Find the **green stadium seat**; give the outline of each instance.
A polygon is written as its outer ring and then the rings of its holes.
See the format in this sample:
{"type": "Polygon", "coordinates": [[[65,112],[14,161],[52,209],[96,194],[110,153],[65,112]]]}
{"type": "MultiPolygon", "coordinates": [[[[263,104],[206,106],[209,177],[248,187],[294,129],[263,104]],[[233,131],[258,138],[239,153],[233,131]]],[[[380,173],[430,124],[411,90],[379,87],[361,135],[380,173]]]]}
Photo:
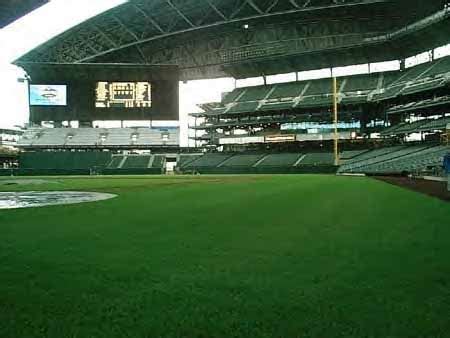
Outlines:
{"type": "Polygon", "coordinates": [[[306,85],[305,83],[301,82],[292,82],[290,83],[284,83],[275,85],[275,87],[273,91],[270,95],[269,99],[295,98],[296,97],[300,96],[306,85]]]}
{"type": "Polygon", "coordinates": [[[271,87],[269,86],[259,86],[255,87],[247,87],[243,95],[239,98],[238,102],[252,101],[256,101],[264,99],[267,95],[271,89],[271,87]]]}
{"type": "Polygon", "coordinates": [[[262,161],[257,164],[257,167],[288,167],[292,166],[299,160],[302,155],[303,154],[295,153],[281,153],[279,154],[269,154],[264,157],[263,157],[262,161]]]}
{"type": "Polygon", "coordinates": [[[244,154],[240,155],[235,155],[225,161],[221,164],[218,166],[223,167],[251,167],[254,165],[266,155],[263,154],[244,154]]]}
{"type": "Polygon", "coordinates": [[[308,165],[313,165],[317,166],[324,165],[333,165],[334,163],[334,155],[331,153],[307,153],[301,161],[299,162],[298,166],[308,165]]]}
{"type": "Polygon", "coordinates": [[[131,155],[127,156],[125,161],[122,167],[124,169],[148,168],[151,156],[149,155],[131,155]]]}

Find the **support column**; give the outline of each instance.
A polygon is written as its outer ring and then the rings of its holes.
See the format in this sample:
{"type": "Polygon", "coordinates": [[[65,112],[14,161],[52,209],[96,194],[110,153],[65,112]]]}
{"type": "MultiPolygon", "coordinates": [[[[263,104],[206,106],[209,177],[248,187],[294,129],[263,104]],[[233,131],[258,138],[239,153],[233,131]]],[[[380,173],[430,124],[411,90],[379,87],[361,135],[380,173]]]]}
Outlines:
{"type": "Polygon", "coordinates": [[[197,148],[197,118],[199,117],[195,116],[194,119],[194,128],[195,126],[194,131],[194,147],[197,148]]]}
{"type": "Polygon", "coordinates": [[[338,96],[337,81],[336,77],[333,77],[333,111],[334,133],[334,163],[337,167],[339,164],[339,153],[338,144],[339,140],[338,129],[338,96]]]}

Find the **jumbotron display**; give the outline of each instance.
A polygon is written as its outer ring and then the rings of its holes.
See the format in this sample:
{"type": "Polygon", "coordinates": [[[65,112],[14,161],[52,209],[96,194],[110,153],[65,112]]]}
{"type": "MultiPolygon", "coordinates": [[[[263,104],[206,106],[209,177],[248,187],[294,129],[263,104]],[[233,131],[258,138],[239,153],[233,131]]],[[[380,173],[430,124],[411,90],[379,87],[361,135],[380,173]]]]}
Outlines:
{"type": "Polygon", "coordinates": [[[109,108],[113,107],[132,108],[152,107],[152,95],[151,93],[152,87],[150,82],[98,82],[96,89],[96,102],[95,104],[97,108],[109,108]]]}
{"type": "Polygon", "coordinates": [[[136,64],[104,64],[100,63],[80,64],[24,63],[20,64],[27,72],[31,79],[30,86],[30,122],[37,124],[48,121],[52,122],[78,121],[87,126],[95,121],[179,121],[179,70],[177,66],[144,65],[136,64]]]}
{"type": "Polygon", "coordinates": [[[64,85],[30,85],[29,94],[30,106],[66,106],[67,102],[67,87],[64,85]]]}

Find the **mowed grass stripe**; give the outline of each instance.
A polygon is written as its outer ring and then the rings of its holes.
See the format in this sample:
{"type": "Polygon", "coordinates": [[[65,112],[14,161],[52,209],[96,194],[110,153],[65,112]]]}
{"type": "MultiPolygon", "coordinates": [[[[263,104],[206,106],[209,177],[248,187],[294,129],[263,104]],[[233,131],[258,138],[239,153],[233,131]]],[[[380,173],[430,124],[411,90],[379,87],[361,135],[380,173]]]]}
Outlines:
{"type": "MultiPolygon", "coordinates": [[[[31,189],[106,191],[120,194],[117,199],[86,204],[5,211],[0,212],[0,337],[231,337],[444,337],[450,326],[447,315],[450,311],[450,232],[448,224],[450,204],[371,179],[324,176],[208,176],[197,178],[60,178],[58,183],[31,189]]],[[[27,190],[27,186],[12,186],[16,189],[27,190]]]]}

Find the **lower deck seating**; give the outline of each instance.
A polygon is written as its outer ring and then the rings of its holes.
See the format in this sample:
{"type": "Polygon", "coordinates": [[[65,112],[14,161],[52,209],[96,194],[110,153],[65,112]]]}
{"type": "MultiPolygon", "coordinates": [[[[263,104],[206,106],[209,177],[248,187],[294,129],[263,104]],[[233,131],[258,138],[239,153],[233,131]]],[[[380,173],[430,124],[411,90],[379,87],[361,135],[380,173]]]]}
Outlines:
{"type": "Polygon", "coordinates": [[[391,147],[386,147],[375,149],[369,152],[366,152],[351,159],[341,166],[342,167],[340,168],[345,170],[349,169],[353,166],[358,164],[366,160],[374,158],[388,154],[396,151],[403,148],[403,146],[393,146],[391,147]]]}
{"type": "Polygon", "coordinates": [[[190,163],[196,160],[203,155],[193,154],[195,155],[187,154],[180,154],[179,158],[177,162],[177,166],[180,167],[184,167],[188,165],[190,163]]]}
{"type": "Polygon", "coordinates": [[[161,155],[154,155],[153,160],[151,164],[151,168],[163,168],[165,163],[165,157],[161,155]]]}
{"type": "Polygon", "coordinates": [[[303,154],[295,153],[282,153],[280,154],[270,154],[265,156],[257,165],[257,167],[274,167],[293,166],[299,160],[302,155],[303,154]]]}
{"type": "Polygon", "coordinates": [[[108,168],[119,168],[119,167],[123,161],[125,157],[124,155],[116,155],[118,156],[113,156],[110,163],[108,164],[108,168]]]}
{"type": "Polygon", "coordinates": [[[348,160],[356,157],[368,151],[367,149],[363,149],[365,150],[360,150],[344,151],[341,153],[340,158],[342,160],[348,160]]]}
{"type": "Polygon", "coordinates": [[[385,152],[382,151],[382,149],[366,154],[365,159],[361,161],[358,161],[358,157],[356,157],[356,161],[351,163],[347,163],[341,167],[340,171],[344,169],[353,172],[364,172],[364,168],[374,164],[381,163],[388,160],[401,157],[414,152],[422,150],[425,146],[416,146],[408,147],[393,147],[387,148],[385,152]]]}
{"type": "Polygon", "coordinates": [[[336,171],[334,164],[333,154],[329,153],[313,153],[304,155],[297,153],[286,153],[272,154],[268,153],[258,154],[238,154],[216,153],[208,153],[195,160],[183,165],[177,165],[180,172],[196,172],[208,174],[251,174],[264,173],[268,174],[297,173],[335,173],[336,171]]]}
{"type": "Polygon", "coordinates": [[[254,165],[266,155],[259,154],[253,155],[255,154],[244,154],[242,155],[236,155],[227,160],[220,165],[222,167],[251,167],[254,165]]]}
{"type": "Polygon", "coordinates": [[[211,154],[206,154],[195,160],[189,163],[182,168],[187,169],[192,169],[206,167],[216,167],[226,160],[231,156],[230,154],[216,153],[209,153],[211,154]]]}
{"type": "Polygon", "coordinates": [[[331,153],[309,153],[305,155],[305,157],[300,161],[299,166],[306,165],[316,165],[314,166],[323,165],[333,165],[334,161],[334,155],[331,153]]]}
{"type": "Polygon", "coordinates": [[[136,155],[134,156],[127,156],[122,168],[127,168],[125,169],[132,168],[148,168],[150,157],[149,155],[145,156],[136,155]]]}
{"type": "Polygon", "coordinates": [[[369,166],[365,168],[365,173],[378,173],[397,174],[406,172],[418,174],[429,171],[433,171],[434,168],[438,168],[442,166],[445,155],[450,151],[450,147],[446,146],[434,146],[436,147],[427,148],[402,157],[383,162],[375,165],[369,166]]]}
{"type": "Polygon", "coordinates": [[[164,168],[165,162],[165,155],[150,155],[114,155],[108,165],[107,169],[155,169],[159,168],[160,169],[164,168]]]}
{"type": "Polygon", "coordinates": [[[425,145],[420,145],[404,146],[383,148],[367,152],[342,165],[337,172],[342,173],[355,173],[378,174],[418,173],[428,171],[438,170],[442,165],[444,156],[450,151],[450,146],[436,145],[425,145]]]}

